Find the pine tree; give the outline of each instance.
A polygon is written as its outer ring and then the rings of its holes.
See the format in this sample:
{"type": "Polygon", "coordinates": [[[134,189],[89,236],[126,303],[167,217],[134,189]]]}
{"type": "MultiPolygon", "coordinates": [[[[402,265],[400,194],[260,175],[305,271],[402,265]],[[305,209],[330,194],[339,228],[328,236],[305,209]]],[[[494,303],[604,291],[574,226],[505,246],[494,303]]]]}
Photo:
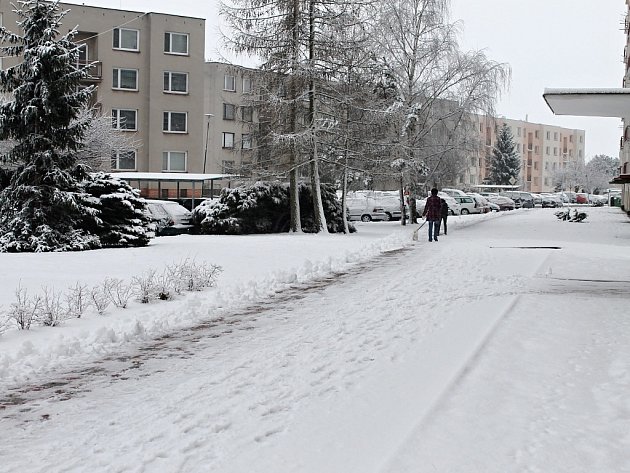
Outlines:
{"type": "Polygon", "coordinates": [[[521,163],[520,158],[516,150],[516,147],[510,127],[505,122],[499,131],[495,145],[493,148],[493,154],[489,157],[490,165],[490,170],[489,177],[492,183],[498,185],[505,185],[512,184],[511,179],[518,179],[521,167],[521,163]]]}
{"type": "Polygon", "coordinates": [[[89,122],[76,119],[86,107],[92,92],[92,88],[80,88],[80,80],[87,76],[86,69],[77,68],[78,47],[72,42],[76,29],[59,38],[59,28],[65,13],[60,11],[57,2],[30,0],[18,2],[21,9],[16,10],[20,35],[0,26],[0,40],[4,46],[0,49],[1,55],[19,58],[19,64],[0,71],[0,90],[9,100],[0,103],[0,140],[10,140],[15,144],[3,158],[16,166],[9,183],[0,194],[0,251],[56,251],[81,250],[101,247],[99,236],[90,230],[98,219],[98,210],[86,204],[91,201],[78,180],[82,171],[76,167],[76,158],[89,122]]]}

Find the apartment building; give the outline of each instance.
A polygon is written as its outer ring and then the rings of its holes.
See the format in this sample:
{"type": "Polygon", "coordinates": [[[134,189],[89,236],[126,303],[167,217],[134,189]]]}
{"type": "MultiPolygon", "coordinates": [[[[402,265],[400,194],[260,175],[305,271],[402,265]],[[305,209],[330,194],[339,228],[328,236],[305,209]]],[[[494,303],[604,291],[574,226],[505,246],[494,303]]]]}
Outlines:
{"type": "Polygon", "coordinates": [[[472,163],[479,162],[478,166],[472,166],[466,176],[463,185],[493,184],[487,180],[489,175],[490,157],[497,138],[498,131],[505,123],[510,127],[517,150],[521,158],[521,170],[518,181],[515,185],[520,185],[520,189],[532,192],[550,192],[554,191],[556,183],[555,179],[559,171],[578,164],[584,164],[585,134],[583,130],[570,129],[525,121],[502,118],[495,119],[483,116],[478,116],[480,143],[479,155],[472,158],[472,163]]]}
{"type": "MultiPolygon", "coordinates": [[[[620,152],[619,154],[620,164],[618,176],[612,182],[622,187],[622,207],[625,211],[630,212],[630,110],[626,110],[622,117],[623,134],[620,141],[620,152]]],[[[630,0],[626,0],[627,11],[624,23],[624,33],[626,37],[626,44],[624,50],[624,58],[625,70],[622,83],[623,87],[626,91],[630,88],[630,0]]]]}
{"type": "MultiPolygon", "coordinates": [[[[74,41],[80,45],[79,60],[81,64],[91,64],[86,85],[96,85],[92,103],[101,114],[112,117],[112,126],[129,135],[133,148],[114,151],[111,161],[111,171],[173,172],[180,173],[202,172],[203,164],[204,103],[200,98],[204,93],[205,19],[69,4],[60,4],[61,10],[68,10],[61,29],[62,35],[76,26],[79,32],[74,41]]],[[[14,8],[9,0],[0,0],[0,14],[2,25],[13,31],[17,30],[14,8]]],[[[1,66],[8,67],[15,63],[16,58],[5,58],[1,66]]],[[[161,189],[161,197],[171,197],[168,190],[161,189]]]]}
{"type": "Polygon", "coordinates": [[[254,92],[258,71],[243,67],[217,62],[206,62],[204,72],[204,104],[206,124],[205,152],[206,164],[204,171],[226,174],[248,174],[253,160],[255,145],[255,132],[258,116],[254,92]]]}

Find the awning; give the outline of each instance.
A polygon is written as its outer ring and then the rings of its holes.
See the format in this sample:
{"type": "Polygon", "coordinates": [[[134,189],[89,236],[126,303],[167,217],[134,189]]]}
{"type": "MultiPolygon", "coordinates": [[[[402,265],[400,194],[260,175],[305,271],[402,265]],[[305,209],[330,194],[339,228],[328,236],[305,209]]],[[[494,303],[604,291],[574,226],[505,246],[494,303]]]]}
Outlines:
{"type": "Polygon", "coordinates": [[[622,88],[573,89],[546,88],[543,93],[543,97],[554,114],[559,115],[588,116],[625,118],[630,118],[630,89],[622,88]]]}
{"type": "Polygon", "coordinates": [[[137,182],[139,188],[141,182],[153,182],[157,183],[159,194],[161,189],[161,183],[176,183],[177,187],[177,194],[179,197],[180,191],[180,184],[185,183],[190,183],[192,187],[191,207],[195,208],[195,192],[196,184],[200,183],[203,195],[203,187],[205,182],[210,182],[210,194],[213,195],[213,183],[217,180],[228,180],[237,178],[240,176],[229,174],[174,173],[146,172],[112,172],[112,176],[128,181],[130,185],[134,182],[137,182]]]}

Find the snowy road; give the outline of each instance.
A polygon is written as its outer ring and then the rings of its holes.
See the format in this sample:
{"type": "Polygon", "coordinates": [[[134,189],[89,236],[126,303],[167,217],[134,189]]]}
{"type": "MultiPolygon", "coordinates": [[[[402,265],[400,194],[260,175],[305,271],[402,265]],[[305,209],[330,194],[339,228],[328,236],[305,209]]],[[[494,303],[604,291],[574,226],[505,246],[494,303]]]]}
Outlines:
{"type": "Polygon", "coordinates": [[[276,299],[236,314],[226,315],[187,332],[163,339],[88,367],[78,378],[39,390],[13,391],[15,405],[0,411],[0,472],[305,472],[314,473],[487,472],[630,472],[630,319],[628,315],[630,270],[630,225],[610,209],[593,212],[587,224],[559,223],[550,211],[538,210],[511,213],[467,228],[455,228],[437,244],[421,240],[405,250],[388,253],[343,274],[279,294],[276,299]]]}

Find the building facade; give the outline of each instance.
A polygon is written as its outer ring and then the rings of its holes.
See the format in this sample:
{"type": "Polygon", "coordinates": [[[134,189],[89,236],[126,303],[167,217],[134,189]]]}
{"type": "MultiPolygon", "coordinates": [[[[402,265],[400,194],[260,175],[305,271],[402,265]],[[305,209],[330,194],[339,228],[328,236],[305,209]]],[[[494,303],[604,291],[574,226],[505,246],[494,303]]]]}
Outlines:
{"type": "MultiPolygon", "coordinates": [[[[620,165],[617,176],[612,182],[621,186],[622,190],[622,207],[625,211],[630,213],[630,109],[622,117],[623,134],[620,141],[620,154],[619,152],[620,165]]],[[[627,12],[624,23],[624,33],[626,37],[626,44],[624,50],[624,57],[625,71],[622,83],[624,89],[630,89],[630,0],[626,0],[627,12]]]]}
{"type": "MultiPolygon", "coordinates": [[[[79,63],[89,66],[89,77],[85,83],[96,87],[92,103],[99,113],[112,118],[112,126],[128,136],[131,147],[114,151],[111,158],[111,171],[123,171],[201,173],[203,168],[204,102],[200,99],[204,94],[205,19],[68,4],[60,4],[61,9],[68,11],[62,22],[61,34],[64,34],[77,25],[78,31],[75,41],[79,46],[79,63]]],[[[11,31],[17,31],[16,16],[10,1],[0,0],[1,24],[11,31]]],[[[5,57],[1,67],[11,67],[18,59],[5,57]]],[[[167,190],[162,190],[162,197],[170,196],[167,190]]]]}
{"type": "MultiPolygon", "coordinates": [[[[516,149],[521,158],[521,169],[518,181],[515,185],[519,185],[521,190],[538,193],[543,192],[551,192],[555,190],[563,170],[584,165],[585,134],[583,130],[570,129],[525,121],[502,118],[496,119],[484,116],[478,116],[480,146],[479,155],[471,157],[470,171],[461,180],[461,184],[465,186],[472,186],[482,184],[494,184],[488,180],[490,162],[489,158],[492,154],[492,150],[497,140],[498,132],[505,122],[510,128],[516,145],[516,149]]],[[[562,188],[568,187],[570,183],[559,183],[562,188]]]]}

